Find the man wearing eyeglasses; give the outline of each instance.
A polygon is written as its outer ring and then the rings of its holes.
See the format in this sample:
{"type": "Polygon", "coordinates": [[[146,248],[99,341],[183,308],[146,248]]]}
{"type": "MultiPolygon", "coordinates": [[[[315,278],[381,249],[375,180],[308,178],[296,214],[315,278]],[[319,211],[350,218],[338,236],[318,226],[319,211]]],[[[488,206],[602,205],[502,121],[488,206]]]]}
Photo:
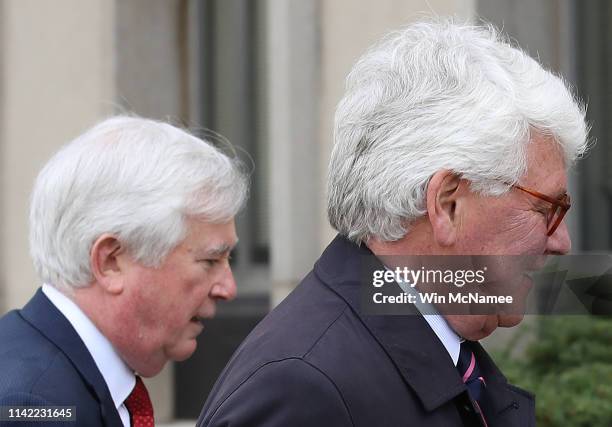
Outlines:
{"type": "MultiPolygon", "coordinates": [[[[499,327],[511,327],[522,321],[523,313],[499,311],[465,315],[456,312],[419,315],[421,308],[412,308],[413,316],[369,315],[360,300],[360,285],[375,271],[391,270],[382,260],[389,256],[440,256],[507,255],[526,256],[535,265],[541,265],[547,255],[568,253],[571,243],[563,217],[570,207],[566,171],[586,149],[587,130],[584,110],[562,81],[508,41],[491,26],[462,25],[441,20],[416,23],[390,35],[360,58],[348,76],[345,93],[335,112],[335,143],[328,176],[328,218],[338,234],[297,289],[258,325],[233,357],[208,398],[199,421],[199,426],[535,426],[534,396],[509,384],[478,342],[499,327]],[[376,259],[375,266],[364,266],[363,259],[376,259]]],[[[529,280],[520,281],[516,293],[528,292],[529,280]]]]}

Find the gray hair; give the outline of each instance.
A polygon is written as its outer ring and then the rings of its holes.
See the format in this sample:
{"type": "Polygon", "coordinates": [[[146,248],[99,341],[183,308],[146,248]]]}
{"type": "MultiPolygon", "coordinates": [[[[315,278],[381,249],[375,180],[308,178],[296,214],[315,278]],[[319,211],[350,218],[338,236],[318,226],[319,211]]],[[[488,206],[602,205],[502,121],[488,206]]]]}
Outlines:
{"type": "Polygon", "coordinates": [[[410,223],[426,213],[425,193],[430,178],[437,170],[448,169],[470,181],[473,190],[486,195],[502,195],[509,187],[499,182],[515,183],[527,170],[526,149],[533,131],[553,136],[562,149],[567,167],[586,151],[588,130],[585,121],[585,108],[576,100],[563,80],[545,69],[520,49],[511,45],[492,25],[457,24],[448,19],[416,23],[389,35],[359,59],[347,78],[346,91],[336,110],[334,136],[335,141],[328,173],[328,217],[331,225],[357,244],[373,237],[386,241],[398,240],[406,235],[410,223]]]}
{"type": "Polygon", "coordinates": [[[229,157],[210,144],[169,124],[136,117],[118,116],[101,122],[65,146],[50,159],[37,177],[31,198],[30,221],[30,250],[36,271],[41,279],[58,287],[85,287],[92,281],[89,256],[91,247],[97,238],[105,232],[115,235],[138,261],[149,266],[158,266],[170,251],[183,241],[187,232],[186,218],[193,218],[214,223],[232,220],[247,198],[248,183],[239,161],[229,157]]]}

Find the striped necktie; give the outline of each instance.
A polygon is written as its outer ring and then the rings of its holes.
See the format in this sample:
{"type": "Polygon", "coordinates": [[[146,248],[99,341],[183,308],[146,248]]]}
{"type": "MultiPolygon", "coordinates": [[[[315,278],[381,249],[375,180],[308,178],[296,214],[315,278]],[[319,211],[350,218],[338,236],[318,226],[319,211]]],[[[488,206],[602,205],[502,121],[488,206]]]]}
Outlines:
{"type": "Polygon", "coordinates": [[[483,391],[486,387],[486,383],[477,365],[474,353],[471,349],[471,342],[467,341],[462,341],[457,368],[468,390],[468,393],[481,415],[484,425],[487,426],[487,424],[479,404],[480,399],[483,391]]]}

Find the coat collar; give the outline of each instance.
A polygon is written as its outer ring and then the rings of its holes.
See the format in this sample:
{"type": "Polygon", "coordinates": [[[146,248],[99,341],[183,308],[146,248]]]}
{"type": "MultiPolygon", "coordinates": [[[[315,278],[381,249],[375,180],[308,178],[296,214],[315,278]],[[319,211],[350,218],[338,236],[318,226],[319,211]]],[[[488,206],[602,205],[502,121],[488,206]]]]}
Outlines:
{"type": "Polygon", "coordinates": [[[34,296],[20,312],[21,316],[63,352],[80,374],[82,378],[99,402],[105,425],[114,426],[119,426],[123,425],[114,404],[109,390],[90,353],[70,323],[39,289],[34,296]]]}
{"type": "MultiPolygon", "coordinates": [[[[457,370],[443,345],[418,311],[413,307],[410,314],[398,316],[384,315],[378,316],[365,314],[360,308],[360,286],[365,278],[371,278],[374,270],[385,268],[365,245],[357,246],[341,236],[337,236],[324,252],[315,265],[314,271],[321,281],[344,300],[386,352],[398,370],[403,379],[416,393],[426,410],[431,411],[453,399],[466,390],[457,370]]],[[[507,388],[507,381],[481,346],[475,342],[474,350],[479,362],[481,370],[487,377],[492,398],[490,404],[496,414],[517,403],[507,388]]]]}

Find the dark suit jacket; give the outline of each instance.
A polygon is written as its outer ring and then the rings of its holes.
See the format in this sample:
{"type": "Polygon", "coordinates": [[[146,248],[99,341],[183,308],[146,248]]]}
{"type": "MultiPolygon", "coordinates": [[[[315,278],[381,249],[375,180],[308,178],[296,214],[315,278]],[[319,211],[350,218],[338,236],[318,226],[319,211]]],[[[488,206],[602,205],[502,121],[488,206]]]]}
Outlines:
{"type": "MultiPolygon", "coordinates": [[[[371,254],[367,248],[355,245],[338,236],[329,246],[315,265],[314,269],[290,295],[258,325],[236,351],[211,392],[198,421],[198,426],[233,427],[252,426],[417,426],[421,427],[478,426],[480,421],[463,383],[448,353],[422,316],[365,316],[359,309],[359,283],[364,273],[360,257],[371,254]]],[[[486,398],[480,399],[490,427],[505,426],[527,427],[535,425],[534,400],[530,394],[509,385],[480,345],[475,345],[475,351],[481,371],[487,380],[486,398]]],[[[377,268],[384,268],[376,259],[377,268]]]]}
{"type": "MultiPolygon", "coordinates": [[[[67,423],[49,422],[45,424],[56,427],[66,425],[83,427],[106,426],[123,426],[106,384],[91,355],[70,323],[39,289],[35,295],[22,310],[10,312],[0,319],[0,406],[16,405],[23,406],[76,406],[76,422],[67,423]]],[[[4,423],[0,421],[0,425],[25,427],[30,423],[4,423]]],[[[32,423],[31,426],[41,426],[43,423],[32,423]]]]}

